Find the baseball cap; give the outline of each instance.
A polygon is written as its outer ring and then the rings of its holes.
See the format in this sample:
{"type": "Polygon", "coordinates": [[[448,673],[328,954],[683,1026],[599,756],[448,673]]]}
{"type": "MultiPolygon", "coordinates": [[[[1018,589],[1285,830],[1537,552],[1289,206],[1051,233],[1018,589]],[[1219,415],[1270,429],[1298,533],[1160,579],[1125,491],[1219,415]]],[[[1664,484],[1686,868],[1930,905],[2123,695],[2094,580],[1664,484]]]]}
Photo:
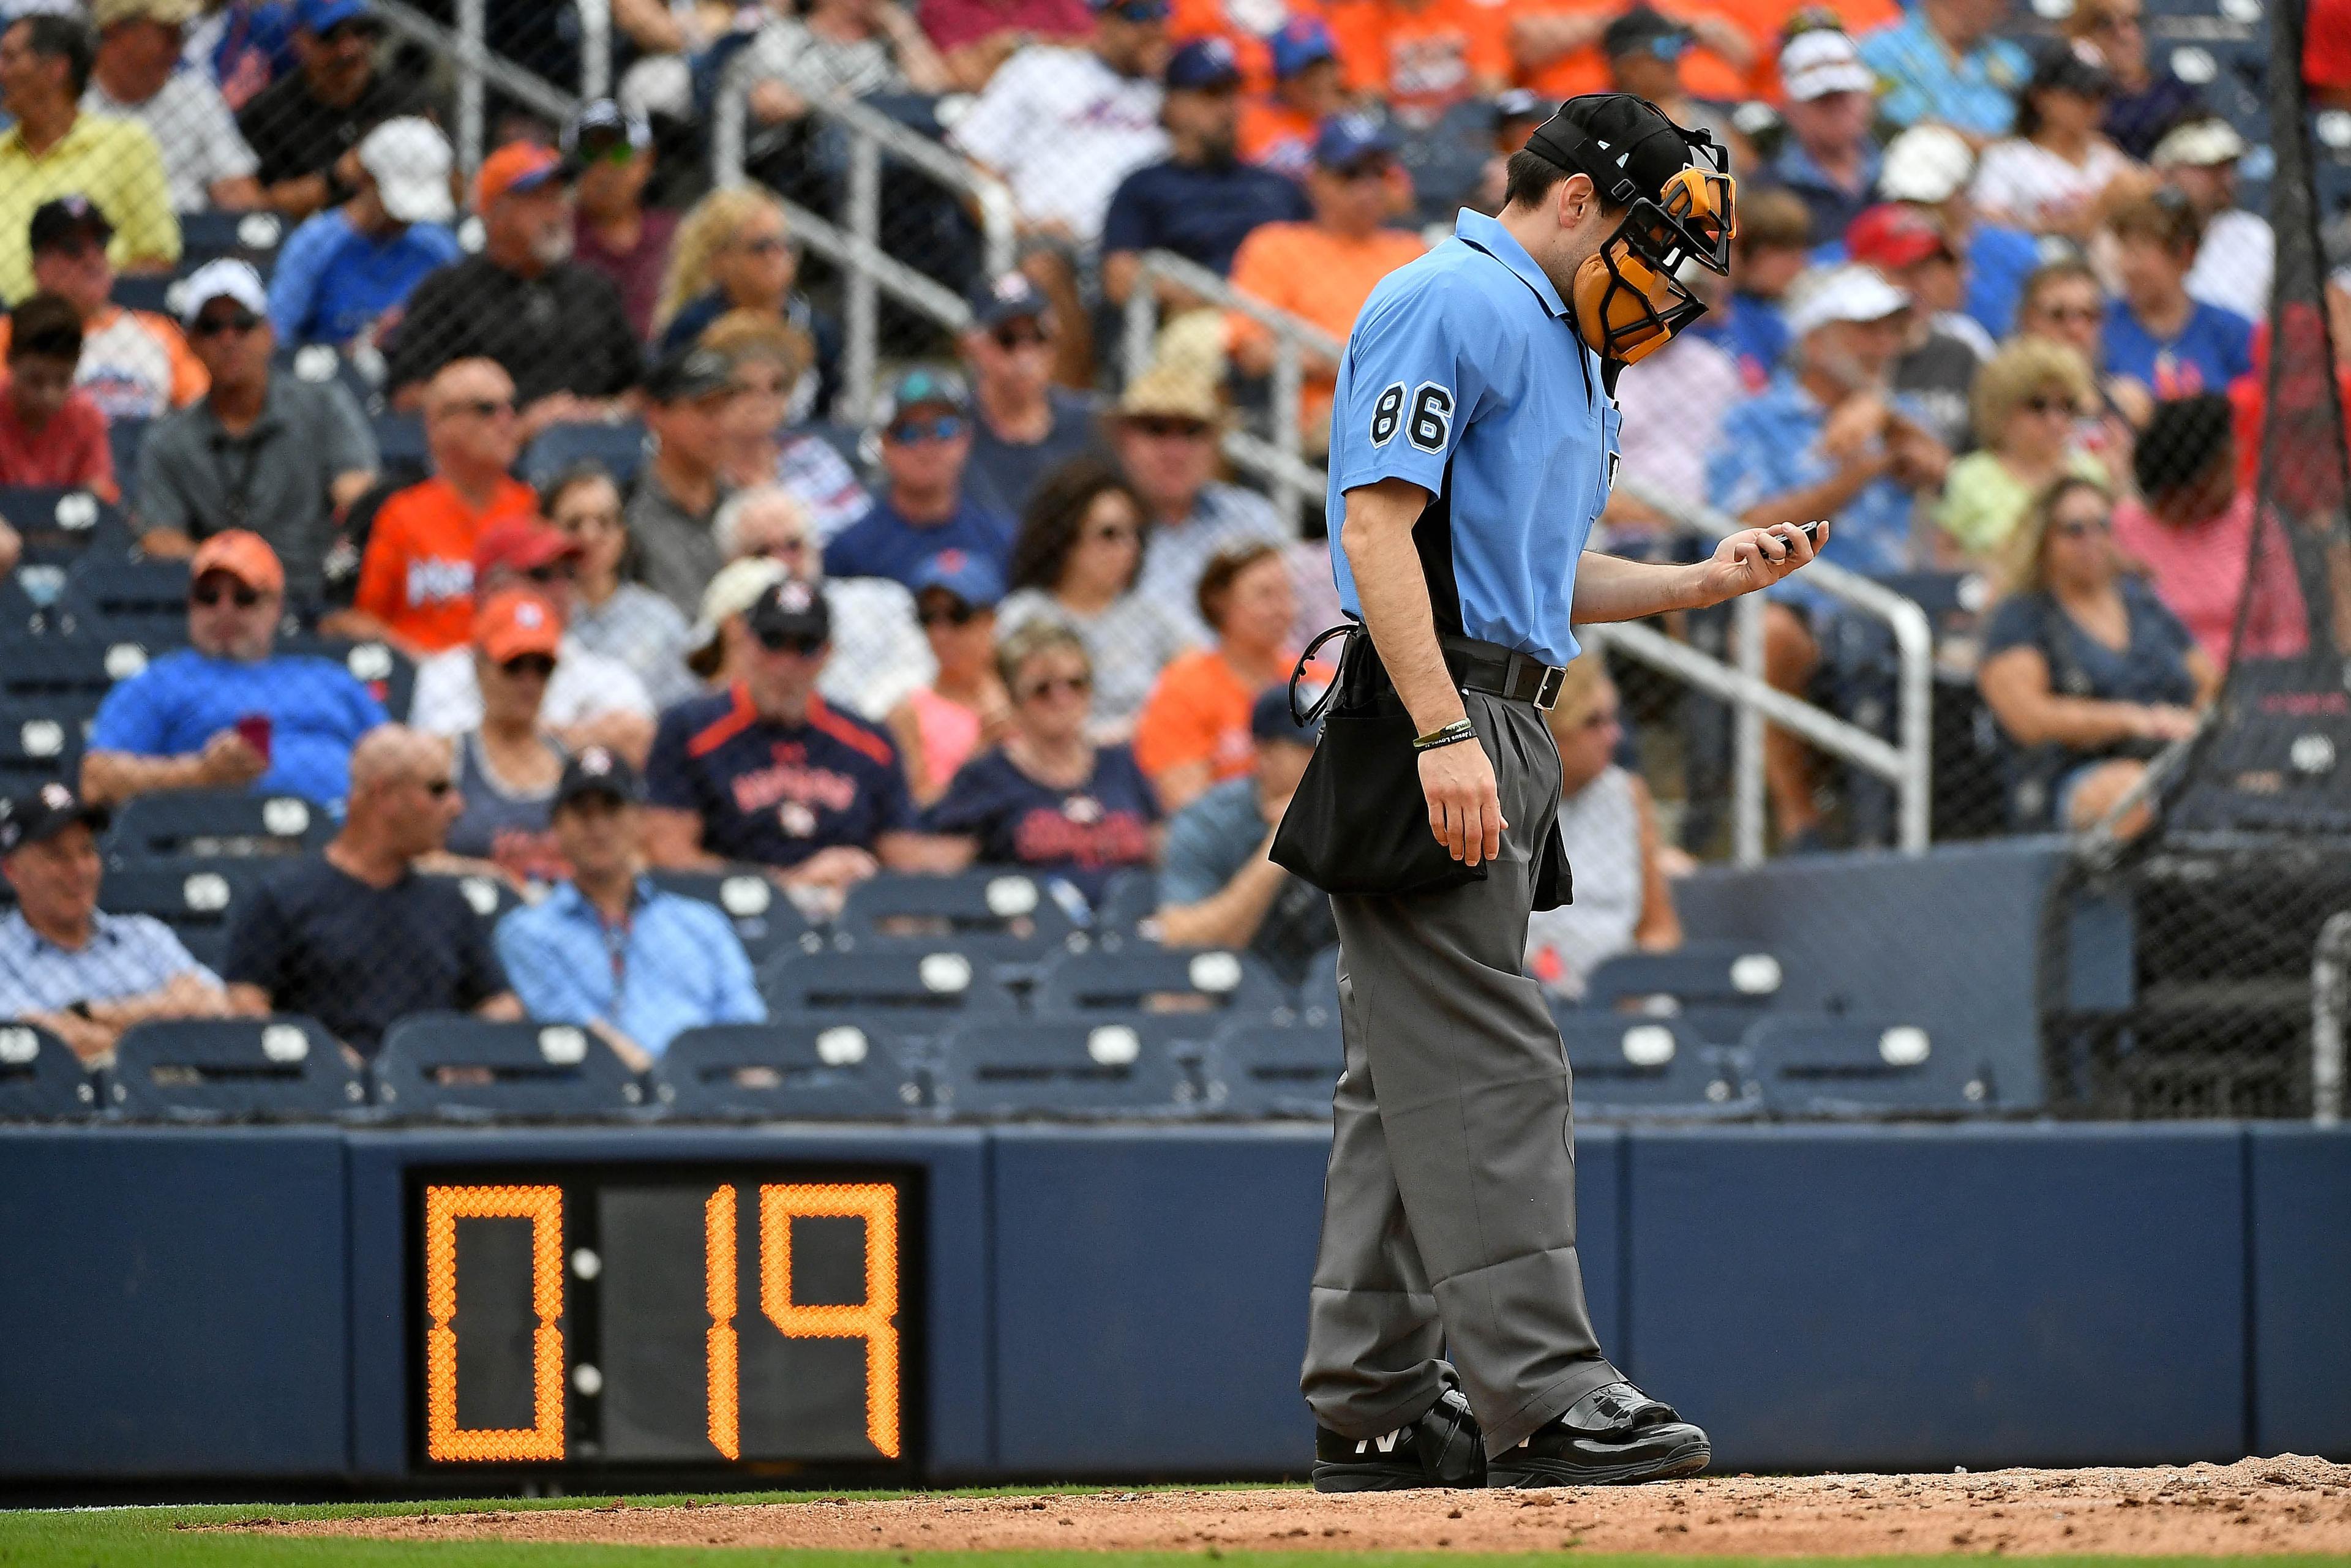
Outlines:
{"type": "Polygon", "coordinates": [[[148,19],[167,26],[183,26],[193,18],[200,8],[197,0],[99,0],[91,8],[90,20],[94,29],[101,33],[120,23],[139,19],[148,19]]]}
{"type": "Polygon", "coordinates": [[[2025,86],[2024,92],[2054,89],[2092,97],[2109,97],[2116,90],[2116,79],[2095,50],[2086,44],[2057,48],[2041,60],[2025,86]]]}
{"type": "Polygon", "coordinates": [[[1792,101],[1808,101],[1840,91],[1873,92],[1875,86],[1874,74],[1861,60],[1854,39],[1840,28],[1819,28],[1800,33],[1789,40],[1780,54],[1778,68],[1786,97],[1792,101]]]}
{"type": "Polygon", "coordinates": [[[969,411],[969,394],[961,378],[949,372],[920,368],[904,373],[879,401],[876,411],[876,424],[884,428],[895,421],[899,415],[911,408],[926,405],[944,405],[960,413],[969,411]]]}
{"type": "Polygon", "coordinates": [[[185,281],[181,313],[183,325],[193,325],[208,302],[225,297],[234,300],[256,316],[267,317],[267,293],[257,272],[249,263],[235,258],[217,258],[197,268],[185,281]]]}
{"type": "Polygon", "coordinates": [[[1118,413],[1124,418],[1174,417],[1196,420],[1207,423],[1220,423],[1224,412],[1215,386],[1204,374],[1175,365],[1161,364],[1153,366],[1129,383],[1118,404],[1118,413]]]}
{"type": "Polygon", "coordinates": [[[475,179],[475,207],[485,210],[491,203],[508,193],[528,194],[563,178],[564,160],[555,150],[531,141],[513,141],[496,150],[483,163],[475,179]]]}
{"type": "Polygon", "coordinates": [[[967,301],[977,327],[986,329],[1019,318],[1043,316],[1050,307],[1043,293],[1023,273],[1008,272],[974,288],[967,301]]]}
{"type": "Polygon", "coordinates": [[[1089,0],[1090,9],[1097,15],[1113,14],[1122,20],[1132,22],[1164,21],[1171,15],[1171,0],[1089,0]]]}
{"type": "Polygon", "coordinates": [[[1878,193],[1883,200],[1941,204],[1965,187],[1973,174],[1975,157],[1967,141],[1956,131],[1941,126],[1921,124],[1901,133],[1887,145],[1880,168],[1878,193]]]}
{"type": "Polygon", "coordinates": [[[831,612],[825,598],[816,587],[796,578],[786,577],[767,586],[745,612],[747,626],[756,636],[794,638],[813,641],[829,641],[831,630],[831,612]]]}
{"type": "Polygon", "coordinates": [[[364,19],[371,23],[377,21],[366,0],[295,0],[294,20],[297,26],[314,35],[322,35],[342,23],[355,19],[364,19]]]}
{"type": "Polygon", "coordinates": [[[1497,95],[1491,104],[1494,127],[1498,131],[1514,121],[1539,122],[1550,117],[1553,105],[1528,89],[1510,89],[1497,95]]]}
{"type": "Polygon", "coordinates": [[[1603,55],[1612,57],[1645,51],[1654,52],[1662,58],[1677,58],[1688,46],[1691,37],[1687,28],[1667,18],[1650,6],[1636,5],[1610,22],[1601,37],[1603,55]]]}
{"type": "Polygon", "coordinates": [[[701,398],[731,388],[732,362],[725,353],[708,348],[690,347],[671,353],[655,365],[643,381],[645,395],[655,403],[667,404],[701,398]]]}
{"type": "Polygon", "coordinates": [[[1874,267],[1857,264],[1847,264],[1828,268],[1801,287],[1801,294],[1786,314],[1791,335],[1799,339],[1823,326],[1835,322],[1873,322],[1882,320],[1908,306],[1910,294],[1889,282],[1874,267]]]}
{"type": "Polygon", "coordinates": [[[491,596],[477,609],[473,626],[474,645],[498,664],[530,653],[556,657],[562,637],[561,621],[552,603],[534,590],[510,587],[491,596]]]}
{"type": "Polygon", "coordinates": [[[1350,113],[1332,116],[1322,122],[1314,141],[1313,159],[1316,164],[1327,169],[1343,169],[1372,154],[1393,154],[1396,145],[1395,139],[1384,125],[1367,116],[1350,113]]]}
{"type": "Polygon", "coordinates": [[[72,193],[44,202],[33,212],[28,229],[29,249],[37,253],[73,235],[83,234],[93,235],[101,245],[111,238],[114,229],[103,212],[84,194],[72,193]]]}
{"type": "Polygon", "coordinates": [[[561,152],[568,157],[579,158],[582,143],[607,148],[623,141],[632,151],[642,151],[652,144],[651,126],[644,117],[626,112],[611,99],[600,99],[585,104],[564,127],[560,140],[561,152]]]}
{"type": "Polygon", "coordinates": [[[1165,70],[1165,86],[1171,89],[1211,90],[1238,86],[1242,78],[1236,54],[1231,45],[1222,37],[1210,37],[1187,41],[1172,53],[1165,70]]]}
{"type": "Polygon", "coordinates": [[[750,557],[733,561],[719,570],[706,585],[699,606],[699,617],[688,638],[688,653],[700,657],[710,654],[724,622],[747,612],[767,589],[789,574],[780,562],[768,557],[750,557]]]}
{"type": "Polygon", "coordinates": [[[1273,75],[1278,79],[1288,79],[1317,63],[1336,60],[1335,46],[1325,24],[1313,16],[1294,16],[1269,39],[1269,47],[1273,75]]]}
{"type": "Polygon", "coordinates": [[[2241,136],[2226,120],[2210,119],[2182,123],[2166,133],[2153,149],[2149,161],[2154,168],[2210,167],[2232,162],[2244,156],[2250,148],[2241,136]]]}
{"type": "Polygon", "coordinates": [[[626,758],[602,746],[588,746],[574,755],[565,764],[551,805],[557,810],[583,798],[601,796],[625,805],[642,804],[646,797],[641,776],[626,758]]]}
{"type": "Polygon", "coordinates": [[[229,529],[208,537],[195,549],[190,563],[190,580],[192,584],[211,572],[225,572],[256,592],[282,592],[285,580],[282,566],[273,548],[258,535],[246,529],[229,529]]]}
{"type": "Polygon", "coordinates": [[[1287,685],[1276,685],[1262,691],[1255,699],[1250,711],[1250,734],[1257,742],[1281,741],[1310,747],[1315,744],[1321,727],[1321,715],[1302,727],[1293,721],[1287,685]]]}
{"type": "Polygon", "coordinates": [[[1531,132],[1526,148],[1557,165],[1583,172],[1609,187],[1601,193],[1614,202],[1639,195],[1655,198],[1676,175],[1691,164],[1691,144],[1680,129],[1655,106],[1628,93],[1604,92],[1579,95],[1561,104],[1553,119],[1580,132],[1592,145],[1574,162],[1567,161],[1571,139],[1556,135],[1550,120],[1531,132]],[[1586,159],[1601,164],[1597,169],[1586,166],[1586,159]]]}
{"type": "Polygon", "coordinates": [[[963,603],[977,610],[992,607],[1003,598],[1005,591],[1002,576],[994,564],[985,558],[959,549],[951,549],[936,553],[918,568],[909,586],[917,597],[926,589],[939,589],[950,593],[963,603]]]}
{"type": "Polygon", "coordinates": [[[1917,205],[1888,203],[1870,207],[1856,217],[1845,232],[1846,251],[1853,261],[1881,269],[1902,268],[1936,255],[1954,254],[1942,224],[1917,205]]]}
{"type": "Polygon", "coordinates": [[[398,222],[447,224],[456,214],[448,182],[454,158],[449,143],[436,126],[421,117],[402,116],[382,121],[358,144],[357,159],[374,182],[385,212],[398,222]]]}
{"type": "Polygon", "coordinates": [[[32,791],[10,797],[0,797],[0,856],[4,856],[26,844],[46,841],[77,822],[101,832],[110,820],[107,810],[82,801],[68,785],[53,780],[32,791]]]}
{"type": "Polygon", "coordinates": [[[580,547],[569,535],[531,517],[504,519],[490,526],[477,538],[473,553],[473,568],[477,580],[498,570],[526,572],[579,555],[580,547]]]}

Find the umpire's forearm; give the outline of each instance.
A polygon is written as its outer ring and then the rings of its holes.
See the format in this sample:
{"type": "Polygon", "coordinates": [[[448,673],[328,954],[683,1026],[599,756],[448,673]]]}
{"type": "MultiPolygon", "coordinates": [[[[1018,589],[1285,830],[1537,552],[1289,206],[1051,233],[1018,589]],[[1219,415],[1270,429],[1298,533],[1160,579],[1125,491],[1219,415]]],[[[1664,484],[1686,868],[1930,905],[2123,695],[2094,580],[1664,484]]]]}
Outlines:
{"type": "Polygon", "coordinates": [[[1417,727],[1424,735],[1467,716],[1463,702],[1444,663],[1425,576],[1412,538],[1413,526],[1428,502],[1427,493],[1411,483],[1394,479],[1347,491],[1342,538],[1365,623],[1383,665],[1417,727]]]}
{"type": "Polygon", "coordinates": [[[1594,551],[1586,551],[1578,559],[1572,612],[1575,623],[1627,622],[1677,610],[1702,608],[1709,601],[1705,591],[1704,565],[1641,563],[1594,551]]]}

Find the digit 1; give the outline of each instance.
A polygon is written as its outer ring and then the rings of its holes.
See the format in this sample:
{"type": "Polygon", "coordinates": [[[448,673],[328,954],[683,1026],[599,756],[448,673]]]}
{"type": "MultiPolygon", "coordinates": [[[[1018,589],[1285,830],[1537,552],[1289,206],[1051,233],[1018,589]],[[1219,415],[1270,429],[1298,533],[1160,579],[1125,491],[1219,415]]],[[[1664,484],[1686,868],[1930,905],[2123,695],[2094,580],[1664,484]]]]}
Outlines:
{"type": "Polygon", "coordinates": [[[732,1185],[716,1187],[705,1202],[705,1296],[712,1325],[706,1332],[707,1432],[714,1447],[729,1460],[739,1458],[739,1403],[737,1335],[732,1322],[737,1313],[737,1194],[732,1185]]]}
{"type": "Polygon", "coordinates": [[[555,1186],[427,1186],[425,1193],[425,1296],[430,1325],[427,1333],[427,1454],[432,1459],[465,1461],[559,1460],[565,1457],[563,1347],[559,1321],[563,1312],[562,1190],[555,1186]],[[532,1225],[533,1398],[534,1425],[528,1428],[460,1428],[456,1423],[457,1342],[453,1323],[457,1298],[455,1226],[459,1218],[527,1218],[532,1225]]]}
{"type": "Polygon", "coordinates": [[[866,1408],[868,1438],[885,1458],[899,1458],[900,1441],[897,1311],[896,1189],[887,1184],[764,1185],[760,1190],[760,1298],[762,1312],[787,1337],[860,1337],[867,1343],[866,1408]],[[864,1301],[852,1305],[799,1305],[792,1301],[791,1221],[797,1218],[854,1218],[864,1221],[864,1301]]]}

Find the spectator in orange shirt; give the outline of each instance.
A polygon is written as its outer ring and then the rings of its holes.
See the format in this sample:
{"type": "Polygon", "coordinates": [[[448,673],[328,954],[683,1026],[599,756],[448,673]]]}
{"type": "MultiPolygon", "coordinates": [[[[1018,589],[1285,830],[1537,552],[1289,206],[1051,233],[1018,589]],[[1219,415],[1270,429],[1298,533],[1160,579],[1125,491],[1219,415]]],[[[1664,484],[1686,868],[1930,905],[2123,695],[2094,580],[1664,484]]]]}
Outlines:
{"type": "Polygon", "coordinates": [[[1273,57],[1275,41],[1301,24],[1320,26],[1325,9],[1320,0],[1172,0],[1167,37],[1175,47],[1207,37],[1221,37],[1233,47],[1247,92],[1262,95],[1275,83],[1279,71],[1273,57]]]}
{"type": "MultiPolygon", "coordinates": [[[[1834,0],[1834,5],[1804,0],[1678,0],[1660,8],[1666,16],[1688,29],[1694,46],[1680,58],[1677,85],[1669,94],[1729,103],[1755,98],[1777,102],[1776,54],[1800,13],[1855,34],[1900,18],[1901,7],[1892,0],[1834,0]]],[[[1608,89],[1612,78],[1602,36],[1621,13],[1610,6],[1570,0],[1515,16],[1510,26],[1510,43],[1525,85],[1551,99],[1608,89]]]]}
{"type": "Polygon", "coordinates": [[[1253,99],[1245,108],[1239,131],[1242,158],[1303,182],[1311,167],[1314,140],[1321,124],[1344,109],[1345,92],[1341,66],[1329,28],[1318,17],[1295,16],[1268,42],[1272,83],[1270,94],[1253,99]]]}
{"type": "Polygon", "coordinates": [[[82,326],[74,306],[56,295],[36,294],[16,308],[13,319],[20,329],[6,347],[6,375],[0,379],[0,485],[84,488],[111,503],[118,498],[105,419],[89,395],[75,387],[74,378],[82,343],[82,326]]]}
{"type": "Polygon", "coordinates": [[[1348,0],[1335,8],[1329,20],[1351,91],[1382,98],[1399,120],[1417,129],[1431,125],[1463,99],[1492,96],[1508,84],[1512,67],[1505,9],[1471,0],[1348,0]]]}
{"type": "Polygon", "coordinates": [[[1216,645],[1180,655],[1165,666],[1138,717],[1134,741],[1135,755],[1166,813],[1178,811],[1215,783],[1250,772],[1255,759],[1250,712],[1259,693],[1288,678],[1297,653],[1289,641],[1297,606],[1282,552],[1271,544],[1257,543],[1217,553],[1200,576],[1196,595],[1199,612],[1217,636],[1216,645]]]}
{"type": "Polygon", "coordinates": [[[434,476],[389,496],[376,514],[367,544],[352,612],[340,618],[339,633],[357,637],[385,637],[418,657],[465,644],[472,637],[474,554],[478,537],[492,522],[536,516],[536,495],[508,472],[521,446],[513,381],[494,360],[455,360],[437,371],[425,389],[423,418],[434,476]]]}
{"type": "MultiPolygon", "coordinates": [[[[75,307],[82,320],[82,350],[76,382],[109,421],[154,418],[194,402],[207,392],[210,379],[173,320],[153,312],[129,310],[110,301],[116,273],[106,251],[114,229],[100,211],[83,195],[72,194],[44,203],[30,218],[28,237],[33,277],[38,292],[60,296],[75,307]]],[[[5,352],[11,329],[9,319],[0,316],[0,355],[5,352]]]]}
{"type": "MultiPolygon", "coordinates": [[[[1237,252],[1231,279],[1237,289],[1305,319],[1343,343],[1363,304],[1383,277],[1422,255],[1426,247],[1416,235],[1384,227],[1398,183],[1407,178],[1395,158],[1393,141],[1383,128],[1362,115],[1342,115],[1326,122],[1318,136],[1308,187],[1315,215],[1311,222],[1265,225],[1251,233],[1237,252]]],[[[1235,363],[1249,375],[1267,375],[1275,364],[1275,339],[1262,325],[1237,312],[1228,316],[1228,349],[1235,363]]],[[[1301,427],[1319,449],[1325,433],[1336,366],[1313,355],[1306,357],[1307,390],[1301,412],[1301,427]]]]}

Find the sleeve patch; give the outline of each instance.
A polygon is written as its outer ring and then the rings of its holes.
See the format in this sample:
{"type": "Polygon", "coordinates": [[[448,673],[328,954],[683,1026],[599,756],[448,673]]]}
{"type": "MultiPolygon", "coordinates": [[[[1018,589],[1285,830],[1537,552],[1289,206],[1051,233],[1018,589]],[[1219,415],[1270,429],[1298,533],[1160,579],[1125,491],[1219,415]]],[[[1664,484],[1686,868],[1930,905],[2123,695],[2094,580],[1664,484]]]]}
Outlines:
{"type": "Polygon", "coordinates": [[[1402,423],[1406,390],[1405,382],[1397,382],[1390,384],[1383,391],[1374,403],[1369,433],[1374,447],[1384,446],[1395,434],[1402,423]]]}
{"type": "MultiPolygon", "coordinates": [[[[1434,382],[1422,382],[1414,392],[1406,434],[1410,444],[1418,450],[1437,455],[1443,454],[1449,444],[1455,407],[1455,396],[1449,389],[1434,382]]],[[[1383,392],[1383,405],[1388,395],[1383,392]]],[[[1400,385],[1392,391],[1401,392],[1400,385]]]]}

